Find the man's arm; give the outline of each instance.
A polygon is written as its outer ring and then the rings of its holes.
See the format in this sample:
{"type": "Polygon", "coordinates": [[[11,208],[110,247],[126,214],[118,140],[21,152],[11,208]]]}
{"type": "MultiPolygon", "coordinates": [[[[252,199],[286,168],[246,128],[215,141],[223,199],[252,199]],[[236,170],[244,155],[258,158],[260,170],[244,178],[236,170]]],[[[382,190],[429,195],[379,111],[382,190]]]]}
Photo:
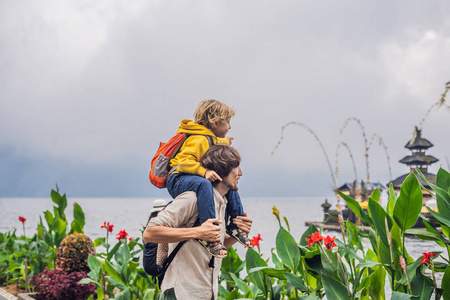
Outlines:
{"type": "Polygon", "coordinates": [[[223,223],[217,219],[209,219],[202,224],[202,225],[198,227],[186,228],[175,228],[164,226],[150,226],[145,229],[143,236],[144,242],[166,243],[170,243],[182,241],[190,239],[201,239],[209,242],[220,241],[220,227],[212,223],[223,223]]]}

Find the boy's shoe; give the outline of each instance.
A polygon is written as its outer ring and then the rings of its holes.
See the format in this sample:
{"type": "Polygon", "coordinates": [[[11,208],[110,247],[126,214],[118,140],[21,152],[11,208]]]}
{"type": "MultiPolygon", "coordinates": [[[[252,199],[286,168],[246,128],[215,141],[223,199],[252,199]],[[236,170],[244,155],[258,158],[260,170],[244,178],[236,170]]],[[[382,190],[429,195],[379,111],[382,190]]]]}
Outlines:
{"type": "Polygon", "coordinates": [[[219,242],[207,242],[203,240],[198,240],[198,241],[212,256],[220,258],[224,258],[227,257],[227,254],[223,255],[220,255],[218,251],[223,250],[227,251],[227,250],[223,244],[219,242]]]}
{"type": "Polygon", "coordinates": [[[238,228],[235,228],[230,231],[229,230],[229,235],[236,239],[238,242],[247,247],[251,247],[251,241],[248,237],[247,233],[238,228]]]}

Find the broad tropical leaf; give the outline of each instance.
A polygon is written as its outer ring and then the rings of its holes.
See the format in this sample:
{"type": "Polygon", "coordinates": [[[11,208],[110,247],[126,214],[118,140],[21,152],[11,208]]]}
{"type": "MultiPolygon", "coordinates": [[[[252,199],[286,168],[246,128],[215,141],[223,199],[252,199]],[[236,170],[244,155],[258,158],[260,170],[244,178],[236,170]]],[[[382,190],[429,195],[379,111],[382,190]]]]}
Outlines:
{"type": "Polygon", "coordinates": [[[276,237],[276,249],[279,257],[282,261],[291,271],[295,271],[299,265],[300,257],[300,251],[298,246],[291,234],[282,227],[281,226],[276,237]]]}
{"type": "Polygon", "coordinates": [[[327,299],[340,300],[348,300],[349,298],[349,294],[346,286],[340,282],[337,281],[333,278],[329,277],[325,275],[322,275],[322,281],[325,291],[327,298],[327,299]]]}
{"type": "Polygon", "coordinates": [[[406,178],[403,183],[401,187],[401,191],[394,208],[394,219],[402,231],[409,229],[414,226],[417,221],[419,215],[422,207],[422,194],[419,183],[416,177],[412,172],[406,178]]]}

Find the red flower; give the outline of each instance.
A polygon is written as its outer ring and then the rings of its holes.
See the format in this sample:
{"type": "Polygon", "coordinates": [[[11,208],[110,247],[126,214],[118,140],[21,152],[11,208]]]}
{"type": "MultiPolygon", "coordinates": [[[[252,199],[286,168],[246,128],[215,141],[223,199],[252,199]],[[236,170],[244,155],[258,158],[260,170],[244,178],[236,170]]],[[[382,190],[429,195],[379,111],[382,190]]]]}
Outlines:
{"type": "Polygon", "coordinates": [[[116,236],[116,237],[118,240],[127,239],[125,238],[129,235],[128,234],[125,230],[121,230],[116,236]]]}
{"type": "Polygon", "coordinates": [[[105,228],[107,231],[111,233],[113,230],[114,225],[110,224],[110,223],[105,221],[103,226],[101,226],[101,228],[105,228]]]}
{"type": "Polygon", "coordinates": [[[23,225],[26,221],[26,218],[25,218],[21,216],[18,217],[20,218],[18,218],[21,223],[22,221],[23,225]]]}
{"type": "Polygon", "coordinates": [[[308,247],[310,248],[312,244],[318,243],[323,240],[323,236],[321,236],[319,231],[317,231],[312,234],[314,235],[307,235],[309,236],[309,240],[308,238],[305,238],[306,241],[308,241],[308,247]]]}
{"type": "Polygon", "coordinates": [[[251,245],[252,247],[256,246],[259,247],[259,241],[262,241],[261,235],[260,234],[256,235],[258,236],[252,237],[251,241],[251,245]]]}
{"type": "Polygon", "coordinates": [[[327,249],[331,251],[333,247],[337,247],[337,246],[334,240],[335,240],[335,236],[331,238],[332,237],[328,236],[326,237],[325,237],[323,241],[324,241],[324,244],[327,249]]]}
{"type": "Polygon", "coordinates": [[[421,262],[419,263],[422,263],[427,266],[431,262],[431,258],[432,256],[436,257],[436,254],[432,252],[427,252],[429,253],[423,253],[423,259],[419,261],[421,262]]]}
{"type": "Polygon", "coordinates": [[[130,243],[133,239],[131,236],[129,239],[129,241],[130,243]]]}

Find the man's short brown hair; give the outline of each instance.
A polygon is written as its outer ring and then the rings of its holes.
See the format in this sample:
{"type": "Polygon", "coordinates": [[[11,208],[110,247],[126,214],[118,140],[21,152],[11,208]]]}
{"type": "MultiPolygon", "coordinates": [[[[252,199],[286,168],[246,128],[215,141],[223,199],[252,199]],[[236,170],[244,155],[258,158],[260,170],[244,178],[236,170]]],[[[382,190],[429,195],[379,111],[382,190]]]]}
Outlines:
{"type": "Polygon", "coordinates": [[[227,145],[214,145],[209,148],[203,156],[200,161],[201,165],[207,169],[215,171],[221,178],[228,176],[232,170],[240,165],[241,158],[237,150],[227,145]]]}

